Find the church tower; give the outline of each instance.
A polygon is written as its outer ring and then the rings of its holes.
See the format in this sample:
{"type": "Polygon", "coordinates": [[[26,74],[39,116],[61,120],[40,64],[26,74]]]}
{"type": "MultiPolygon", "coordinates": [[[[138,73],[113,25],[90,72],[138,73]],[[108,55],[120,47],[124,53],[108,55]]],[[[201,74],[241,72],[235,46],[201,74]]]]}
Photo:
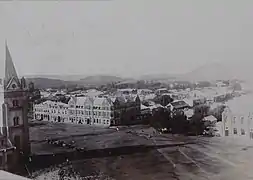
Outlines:
{"type": "Polygon", "coordinates": [[[13,158],[16,162],[20,162],[21,158],[26,157],[30,154],[29,132],[28,117],[27,118],[28,110],[28,90],[27,90],[24,78],[20,80],[17,75],[15,68],[10,52],[6,42],[5,47],[5,61],[1,61],[0,66],[0,122],[0,126],[1,134],[5,136],[16,148],[13,158]]]}

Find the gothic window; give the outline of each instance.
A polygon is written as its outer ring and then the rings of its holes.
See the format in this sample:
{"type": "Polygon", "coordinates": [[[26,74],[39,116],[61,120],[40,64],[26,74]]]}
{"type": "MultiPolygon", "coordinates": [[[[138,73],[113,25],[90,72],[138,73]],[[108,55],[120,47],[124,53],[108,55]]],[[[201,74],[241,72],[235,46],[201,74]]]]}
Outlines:
{"type": "Polygon", "coordinates": [[[14,117],[13,120],[14,126],[18,126],[19,124],[19,117],[14,117]]]}
{"type": "Polygon", "coordinates": [[[13,107],[15,107],[19,106],[19,104],[18,100],[13,100],[12,104],[13,102],[13,107]]]}

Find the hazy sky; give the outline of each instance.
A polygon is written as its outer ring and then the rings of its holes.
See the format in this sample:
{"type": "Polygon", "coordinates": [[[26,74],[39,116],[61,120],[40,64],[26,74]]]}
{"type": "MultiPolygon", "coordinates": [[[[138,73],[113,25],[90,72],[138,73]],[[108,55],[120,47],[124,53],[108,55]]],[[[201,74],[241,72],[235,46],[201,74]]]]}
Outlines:
{"type": "Polygon", "coordinates": [[[22,1],[0,2],[0,39],[1,45],[0,52],[0,59],[4,60],[4,42],[6,38],[19,75],[36,74],[117,74],[128,76],[153,73],[183,73],[194,69],[210,61],[239,60],[243,56],[253,60],[253,0],[247,0],[172,0],[129,0],[93,1],[82,0],[84,1],[42,2],[22,1]]]}

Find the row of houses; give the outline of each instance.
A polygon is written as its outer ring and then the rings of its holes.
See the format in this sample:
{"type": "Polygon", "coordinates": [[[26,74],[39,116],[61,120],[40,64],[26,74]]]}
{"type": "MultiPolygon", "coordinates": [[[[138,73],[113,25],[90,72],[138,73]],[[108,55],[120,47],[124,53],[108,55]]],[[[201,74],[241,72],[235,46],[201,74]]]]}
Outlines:
{"type": "Polygon", "coordinates": [[[99,126],[110,126],[115,125],[126,124],[131,123],[138,119],[141,109],[141,104],[140,100],[138,96],[120,96],[111,98],[107,97],[91,97],[88,96],[84,97],[71,97],[67,105],[65,103],[50,101],[46,101],[39,104],[34,104],[34,118],[37,120],[43,120],[53,122],[65,123],[82,124],[92,125],[99,126]]]}

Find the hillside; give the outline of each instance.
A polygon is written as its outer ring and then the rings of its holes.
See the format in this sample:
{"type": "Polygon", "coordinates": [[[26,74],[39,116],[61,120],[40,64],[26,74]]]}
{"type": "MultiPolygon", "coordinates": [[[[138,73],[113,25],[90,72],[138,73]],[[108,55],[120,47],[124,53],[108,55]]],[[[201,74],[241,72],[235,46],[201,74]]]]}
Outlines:
{"type": "Polygon", "coordinates": [[[48,74],[50,75],[26,75],[26,78],[39,78],[54,79],[66,81],[77,81],[81,79],[87,77],[84,75],[52,75],[48,74]]]}
{"type": "Polygon", "coordinates": [[[252,81],[250,74],[252,74],[252,65],[251,61],[243,60],[237,60],[229,62],[231,61],[212,62],[198,68],[191,72],[184,74],[181,78],[192,81],[195,80],[209,80],[207,81],[214,80],[219,80],[238,79],[248,81],[252,81]]]}
{"type": "Polygon", "coordinates": [[[76,84],[76,82],[74,81],[65,81],[57,79],[41,78],[27,78],[27,82],[30,83],[28,82],[32,82],[34,83],[36,88],[41,88],[45,89],[50,88],[59,88],[67,86],[72,86],[76,84]]]}
{"type": "Polygon", "coordinates": [[[212,80],[216,80],[223,79],[224,80],[233,78],[233,74],[229,68],[223,64],[221,63],[209,63],[205,65],[198,68],[191,72],[185,74],[181,76],[181,78],[187,80],[191,81],[204,80],[208,80],[208,81],[212,80]]]}
{"type": "Polygon", "coordinates": [[[81,79],[80,79],[79,83],[85,85],[100,85],[116,82],[120,82],[124,80],[123,78],[115,76],[105,75],[98,75],[94,76],[89,76],[85,78],[81,79]]]}
{"type": "Polygon", "coordinates": [[[98,86],[114,82],[120,82],[125,80],[125,79],[115,76],[105,76],[99,75],[97,76],[89,76],[85,78],[77,80],[72,80],[74,81],[68,80],[56,79],[56,77],[50,78],[40,77],[36,76],[32,78],[30,77],[27,78],[28,83],[30,82],[34,82],[36,88],[59,88],[67,86],[68,87],[77,85],[80,86],[98,86]]]}
{"type": "Polygon", "coordinates": [[[144,75],[139,77],[138,79],[141,80],[172,80],[177,78],[177,75],[165,74],[151,74],[149,75],[144,75]]]}

